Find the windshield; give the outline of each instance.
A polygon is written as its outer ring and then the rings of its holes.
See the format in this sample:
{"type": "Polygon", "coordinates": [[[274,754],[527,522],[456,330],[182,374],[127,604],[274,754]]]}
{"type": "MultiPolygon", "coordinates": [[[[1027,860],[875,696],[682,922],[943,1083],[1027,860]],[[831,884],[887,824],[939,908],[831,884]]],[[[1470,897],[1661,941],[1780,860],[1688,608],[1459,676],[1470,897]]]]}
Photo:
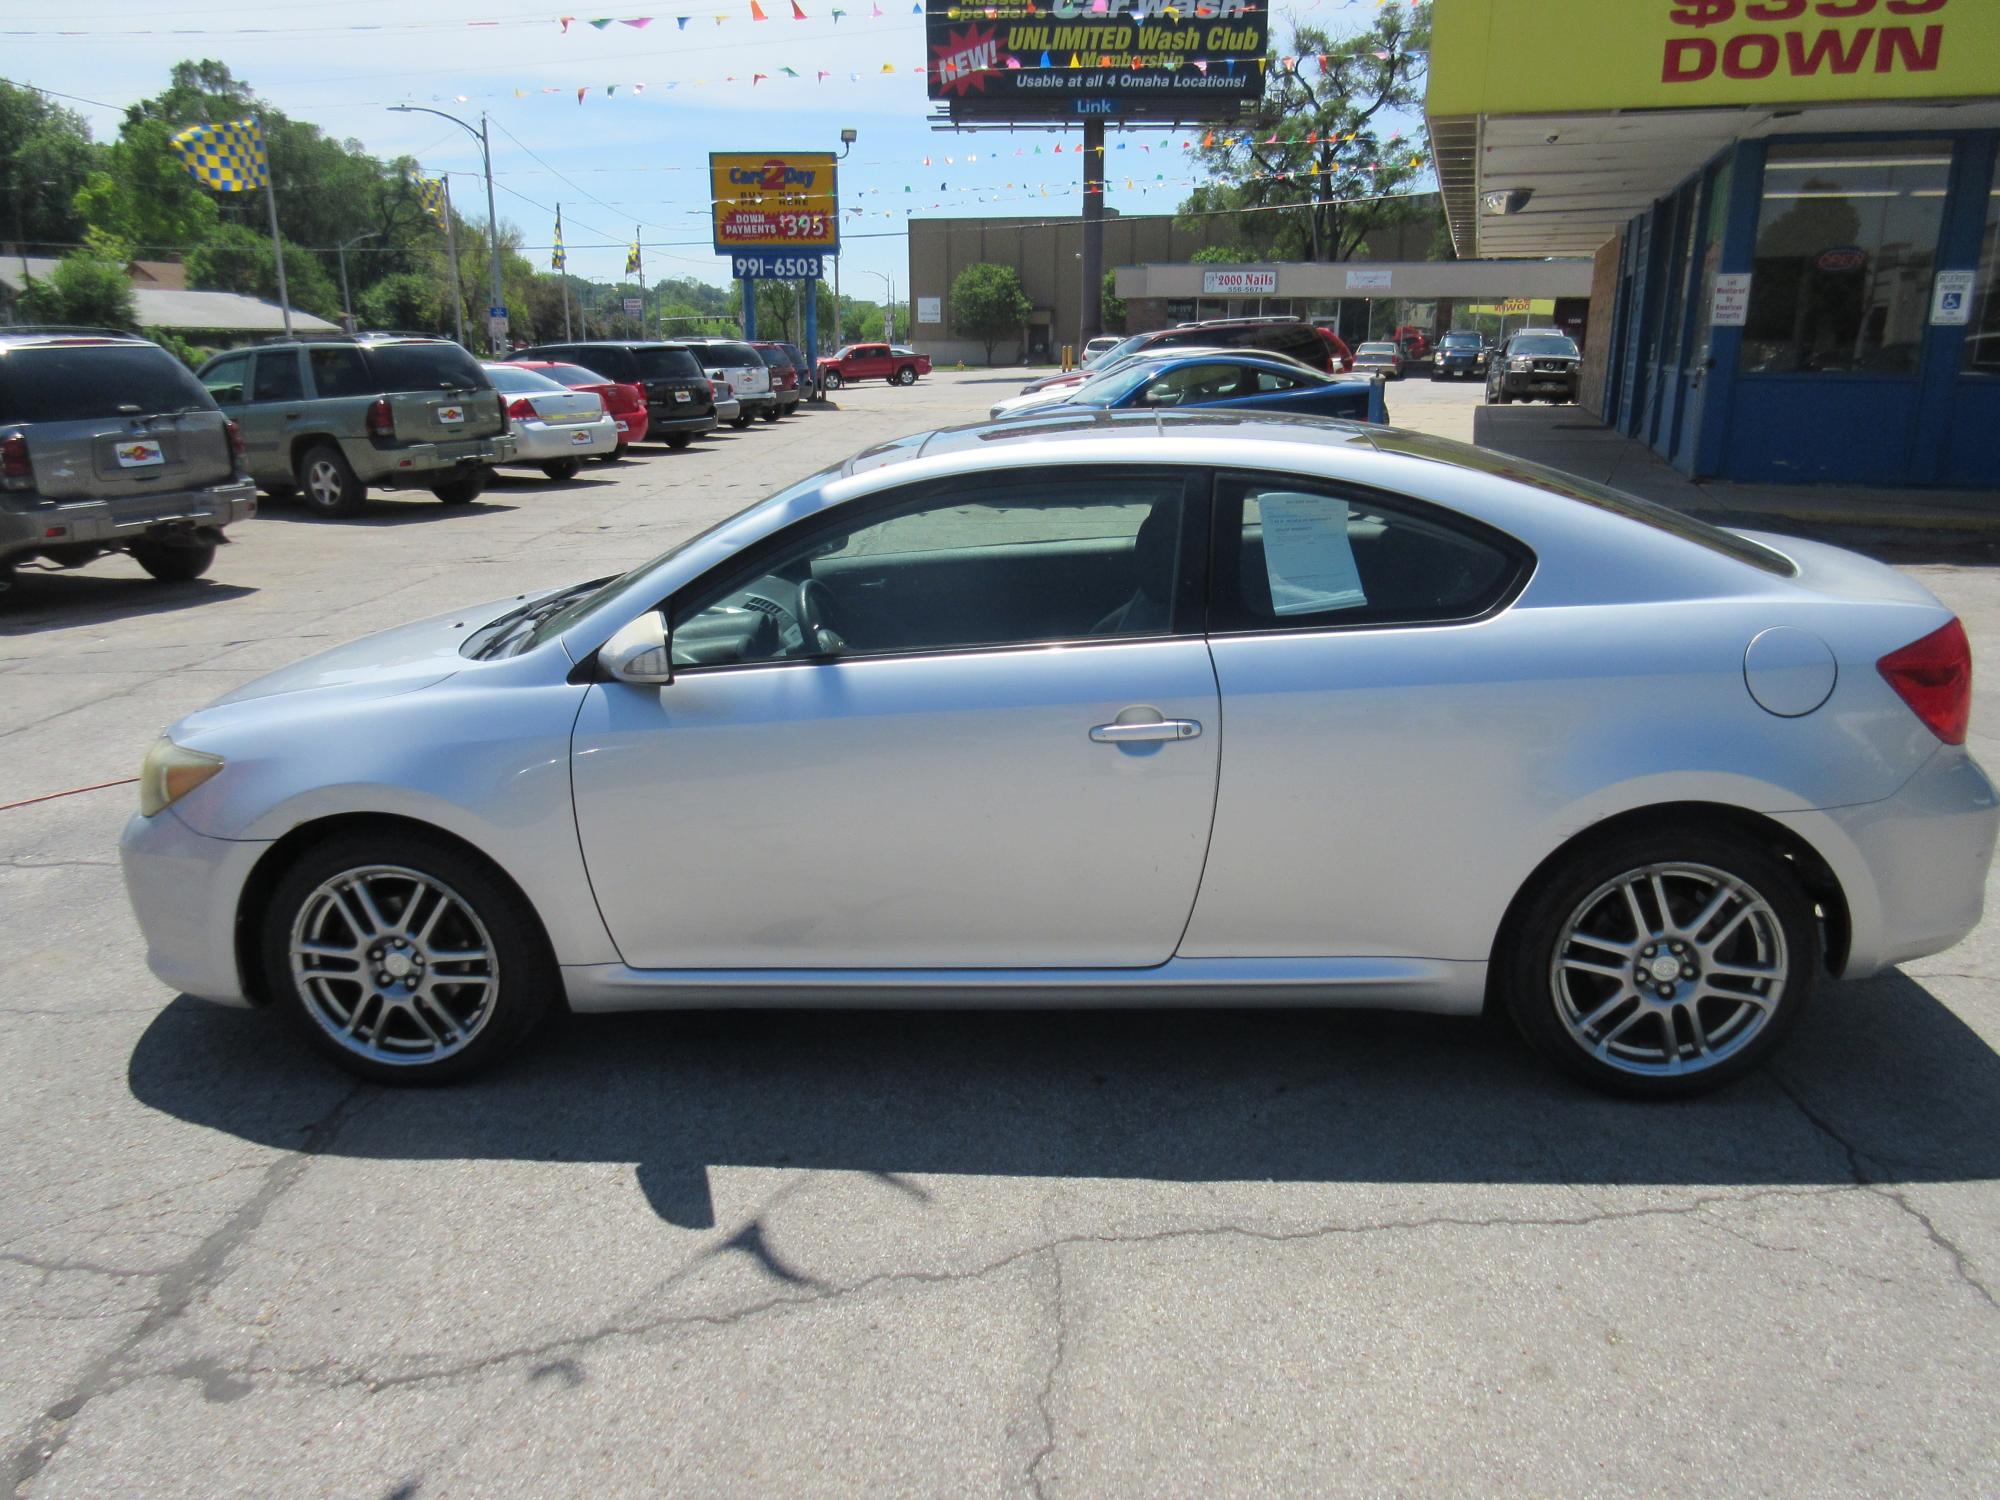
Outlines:
{"type": "Polygon", "coordinates": [[[364,352],[381,391],[420,391],[442,389],[486,389],[491,385],[473,358],[459,345],[447,343],[372,344],[364,352]]]}
{"type": "Polygon", "coordinates": [[[565,386],[541,373],[504,365],[487,365],[482,367],[497,391],[509,394],[533,394],[568,390],[565,386]]]}
{"type": "Polygon", "coordinates": [[[1446,335],[1442,341],[1441,347],[1452,349],[1468,348],[1475,349],[1479,347],[1480,341],[1477,335],[1469,334],[1454,333],[1446,335]]]}
{"type": "Polygon", "coordinates": [[[1109,371],[1086,382],[1069,397],[1067,404],[1097,407],[1107,407],[1115,404],[1141,387],[1163,368],[1155,361],[1132,361],[1114,371],[1109,371]]]}
{"type": "Polygon", "coordinates": [[[683,348],[642,348],[632,350],[642,378],[662,380],[699,378],[703,368],[693,353],[683,348]]]}
{"type": "Polygon", "coordinates": [[[715,343],[702,346],[700,352],[710,365],[722,367],[751,367],[763,365],[764,361],[758,352],[750,346],[738,343],[715,343]]]}
{"type": "Polygon", "coordinates": [[[218,408],[209,393],[179,361],[162,349],[149,344],[70,345],[23,347],[0,353],[0,423],[87,420],[218,408]]]}
{"type": "Polygon", "coordinates": [[[782,350],[775,347],[769,348],[757,348],[757,352],[768,367],[780,369],[789,368],[790,362],[788,358],[782,350]]]}
{"type": "Polygon", "coordinates": [[[1577,357],[1578,348],[1568,337],[1559,335],[1523,335],[1515,338],[1509,346],[1509,355],[1526,356],[1540,355],[1577,357]]]}
{"type": "Polygon", "coordinates": [[[1356,352],[1361,355],[1392,355],[1398,352],[1395,345],[1388,343],[1363,343],[1356,352]]]}

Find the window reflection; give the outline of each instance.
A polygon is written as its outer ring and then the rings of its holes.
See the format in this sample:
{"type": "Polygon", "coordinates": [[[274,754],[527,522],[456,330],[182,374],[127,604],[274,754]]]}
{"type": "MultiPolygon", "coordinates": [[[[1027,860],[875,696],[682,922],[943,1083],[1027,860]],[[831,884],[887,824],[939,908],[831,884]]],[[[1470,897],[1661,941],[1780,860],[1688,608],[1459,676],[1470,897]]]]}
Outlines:
{"type": "Polygon", "coordinates": [[[1990,197],[1981,248],[1974,302],[1974,312],[1965,342],[1962,366],[1964,371],[2000,375],[2000,287],[1995,286],[2000,280],[2000,188],[1996,188],[1990,197]]]}
{"type": "Polygon", "coordinates": [[[1773,144],[1767,160],[1742,361],[1745,371],[1909,373],[1917,366],[1929,310],[1930,285],[1950,167],[1950,145],[1944,142],[1773,144]]]}

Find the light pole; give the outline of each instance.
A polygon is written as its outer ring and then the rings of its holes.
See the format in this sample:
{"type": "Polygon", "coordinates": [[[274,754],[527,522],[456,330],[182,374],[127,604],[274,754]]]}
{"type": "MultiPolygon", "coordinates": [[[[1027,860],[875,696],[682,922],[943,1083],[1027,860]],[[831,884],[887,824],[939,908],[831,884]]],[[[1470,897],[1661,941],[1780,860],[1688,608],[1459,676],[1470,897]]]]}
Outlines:
{"type": "Polygon", "coordinates": [[[869,272],[884,281],[887,294],[887,301],[885,307],[884,342],[893,344],[894,322],[894,279],[886,273],[878,272],[869,272]]]}
{"type": "MultiPolygon", "coordinates": [[[[504,307],[501,265],[486,113],[482,112],[480,126],[476,131],[469,123],[451,114],[426,107],[402,104],[388,107],[395,112],[418,112],[429,113],[448,120],[466,130],[480,142],[489,212],[489,240],[491,295],[490,309],[504,307]]],[[[498,356],[502,351],[491,321],[494,314],[489,310],[489,352],[498,356]]]]}
{"type": "Polygon", "coordinates": [[[380,237],[379,232],[368,232],[338,243],[337,251],[343,310],[350,335],[354,330],[354,318],[345,263],[345,248],[366,240],[380,237]]]}

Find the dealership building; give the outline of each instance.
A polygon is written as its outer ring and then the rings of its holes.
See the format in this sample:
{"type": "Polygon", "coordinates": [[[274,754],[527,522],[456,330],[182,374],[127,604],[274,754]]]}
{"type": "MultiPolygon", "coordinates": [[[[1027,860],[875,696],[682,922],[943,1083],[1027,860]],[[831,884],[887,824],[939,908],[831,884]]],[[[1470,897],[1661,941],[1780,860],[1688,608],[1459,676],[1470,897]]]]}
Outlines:
{"type": "Polygon", "coordinates": [[[2000,182],[2000,0],[1437,0],[1427,110],[1454,247],[1466,259],[1593,257],[1585,403],[1592,412],[1696,478],[2000,489],[2000,182]]]}

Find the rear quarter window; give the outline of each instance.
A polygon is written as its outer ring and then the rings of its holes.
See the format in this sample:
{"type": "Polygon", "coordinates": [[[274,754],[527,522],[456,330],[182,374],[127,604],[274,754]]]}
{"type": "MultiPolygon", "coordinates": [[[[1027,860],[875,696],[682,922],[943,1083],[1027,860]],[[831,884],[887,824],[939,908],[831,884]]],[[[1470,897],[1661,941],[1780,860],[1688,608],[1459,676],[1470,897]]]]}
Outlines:
{"type": "Polygon", "coordinates": [[[0,423],[57,422],[158,414],[186,409],[216,410],[215,400],[189,370],[164,350],[152,345],[101,344],[23,347],[0,353],[0,423]]]}

